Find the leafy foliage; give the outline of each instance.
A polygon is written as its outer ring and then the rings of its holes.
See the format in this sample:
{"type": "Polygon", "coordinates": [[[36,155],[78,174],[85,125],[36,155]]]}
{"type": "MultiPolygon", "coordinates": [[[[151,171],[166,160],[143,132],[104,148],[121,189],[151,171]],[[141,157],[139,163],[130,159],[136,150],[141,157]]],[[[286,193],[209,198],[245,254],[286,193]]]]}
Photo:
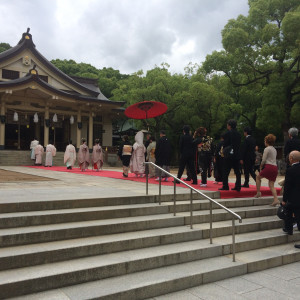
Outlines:
{"type": "Polygon", "coordinates": [[[98,84],[102,92],[106,97],[111,98],[112,96],[112,90],[117,87],[117,82],[122,79],[126,78],[130,75],[120,74],[119,70],[115,70],[112,68],[108,68],[98,69],[90,64],[82,63],[77,63],[73,60],[64,60],[56,59],[51,61],[56,67],[66,74],[70,76],[76,76],[88,78],[98,79],[98,84]]]}
{"type": "Polygon", "coordinates": [[[240,16],[235,20],[229,20],[222,32],[222,41],[225,50],[208,55],[202,68],[208,73],[222,71],[230,80],[236,91],[235,102],[239,99],[245,99],[240,102],[242,110],[240,115],[263,131],[279,133],[287,130],[292,126],[300,126],[300,117],[295,113],[299,111],[300,77],[300,5],[298,0],[249,0],[249,16],[240,16]]]}
{"type": "Polygon", "coordinates": [[[0,53],[5,51],[11,48],[10,44],[6,43],[0,43],[0,53]]]}

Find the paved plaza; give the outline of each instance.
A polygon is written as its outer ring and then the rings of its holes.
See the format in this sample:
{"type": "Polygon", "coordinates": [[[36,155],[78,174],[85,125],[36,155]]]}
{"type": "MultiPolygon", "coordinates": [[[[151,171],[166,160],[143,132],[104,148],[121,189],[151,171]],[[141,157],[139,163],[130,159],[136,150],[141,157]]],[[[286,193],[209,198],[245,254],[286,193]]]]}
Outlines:
{"type": "MultiPolygon", "coordinates": [[[[32,201],[47,200],[73,199],[102,198],[129,196],[138,196],[146,194],[146,188],[144,183],[102,177],[90,176],[83,174],[75,174],[71,173],[22,167],[3,167],[1,169],[29,174],[49,178],[49,180],[32,182],[20,181],[14,181],[6,183],[0,183],[0,200],[16,202],[27,199],[32,201]]],[[[186,299],[184,300],[208,299],[299,299],[300,291],[300,262],[291,264],[241,276],[232,278],[174,293],[157,297],[153,299],[186,299]]],[[[173,186],[162,186],[162,194],[173,194],[173,186]]],[[[149,185],[149,194],[158,195],[158,185],[149,185]]],[[[178,193],[190,193],[187,189],[177,186],[178,193]]],[[[263,181],[263,185],[266,186],[268,182],[263,181]]],[[[235,181],[232,176],[229,181],[235,181]]],[[[121,169],[114,168],[114,170],[121,171],[121,169]]],[[[254,184],[253,180],[250,184],[254,184]]]]}

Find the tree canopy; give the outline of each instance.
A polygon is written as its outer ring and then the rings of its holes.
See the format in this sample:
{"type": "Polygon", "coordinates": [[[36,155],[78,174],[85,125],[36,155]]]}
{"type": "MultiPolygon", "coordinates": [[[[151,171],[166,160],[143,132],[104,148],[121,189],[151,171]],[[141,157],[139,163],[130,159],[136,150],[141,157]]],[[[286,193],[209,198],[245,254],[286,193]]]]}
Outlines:
{"type": "Polygon", "coordinates": [[[248,109],[249,105],[242,105],[242,112],[247,118],[252,117],[246,112],[251,112],[254,123],[259,129],[275,132],[287,131],[292,126],[300,126],[299,110],[300,94],[300,10],[299,0],[249,0],[249,13],[247,17],[241,15],[236,19],[229,20],[222,32],[223,51],[215,51],[207,57],[203,65],[204,70],[209,73],[222,71],[229,79],[236,89],[238,95],[243,97],[246,102],[257,105],[256,110],[248,109]]]}
{"type": "Polygon", "coordinates": [[[117,82],[122,79],[126,78],[130,75],[120,73],[119,70],[115,70],[112,68],[108,68],[98,69],[90,64],[84,63],[78,63],[73,60],[64,60],[56,59],[51,61],[52,65],[53,64],[63,72],[70,76],[76,76],[88,78],[98,79],[98,83],[102,93],[109,98],[113,97],[111,91],[117,87],[117,82]]]}
{"type": "Polygon", "coordinates": [[[5,51],[11,48],[10,44],[6,43],[0,43],[0,53],[5,51]]]}

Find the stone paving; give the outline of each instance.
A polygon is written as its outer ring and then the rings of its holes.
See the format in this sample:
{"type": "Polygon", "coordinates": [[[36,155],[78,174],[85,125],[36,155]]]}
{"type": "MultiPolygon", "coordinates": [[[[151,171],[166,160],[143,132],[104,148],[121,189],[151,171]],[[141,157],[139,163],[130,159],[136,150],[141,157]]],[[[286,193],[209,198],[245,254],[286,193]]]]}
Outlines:
{"type": "Polygon", "coordinates": [[[223,280],[189,289],[153,298],[151,299],[160,300],[197,300],[201,299],[206,300],[211,299],[234,300],[277,299],[275,300],[300,299],[300,262],[296,262],[291,264],[269,269],[259,272],[252,273],[245,275],[223,280]]]}
{"type": "MultiPolygon", "coordinates": [[[[10,166],[0,166],[1,169],[39,176],[43,176],[52,179],[48,181],[30,182],[12,182],[0,184],[0,200],[16,202],[27,199],[32,201],[41,199],[46,200],[73,199],[125,196],[130,196],[145,195],[146,189],[144,183],[109,178],[89,176],[82,174],[74,174],[22,167],[10,166]]],[[[286,299],[300,299],[300,262],[291,264],[282,266],[225,280],[154,298],[159,300],[170,299],[183,299],[187,300],[206,299],[286,299]]],[[[149,195],[158,194],[158,185],[149,185],[149,195]]],[[[164,186],[162,189],[162,194],[173,194],[173,186],[164,186]]],[[[188,189],[177,187],[178,193],[189,193],[188,189]]],[[[263,180],[262,185],[267,187],[267,182],[263,180]]],[[[230,176],[230,182],[234,181],[234,176],[230,176]]],[[[114,167],[114,170],[120,171],[122,170],[114,167]]],[[[253,179],[249,184],[254,184],[253,179]]],[[[176,170],[172,173],[176,175],[176,170]]]]}

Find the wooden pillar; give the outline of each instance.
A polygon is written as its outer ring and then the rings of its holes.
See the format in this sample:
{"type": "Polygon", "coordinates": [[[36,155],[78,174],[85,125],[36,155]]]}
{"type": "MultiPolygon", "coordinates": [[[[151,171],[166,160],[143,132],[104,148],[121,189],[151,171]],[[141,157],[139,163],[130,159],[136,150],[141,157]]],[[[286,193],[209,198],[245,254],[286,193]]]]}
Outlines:
{"type": "Polygon", "coordinates": [[[44,146],[46,147],[49,143],[49,127],[50,123],[49,116],[49,107],[47,106],[45,107],[44,128],[44,146]]]}
{"type": "Polygon", "coordinates": [[[79,109],[77,115],[77,139],[76,148],[78,149],[80,147],[81,143],[81,130],[82,126],[81,117],[81,109],[79,109]]]}
{"type": "Polygon", "coordinates": [[[0,149],[2,149],[2,151],[5,147],[5,117],[6,119],[5,101],[3,100],[2,99],[1,104],[0,119],[1,117],[0,124],[0,149]]]}
{"type": "Polygon", "coordinates": [[[94,113],[90,112],[89,119],[89,138],[88,145],[91,150],[93,146],[93,114],[94,113]]]}

